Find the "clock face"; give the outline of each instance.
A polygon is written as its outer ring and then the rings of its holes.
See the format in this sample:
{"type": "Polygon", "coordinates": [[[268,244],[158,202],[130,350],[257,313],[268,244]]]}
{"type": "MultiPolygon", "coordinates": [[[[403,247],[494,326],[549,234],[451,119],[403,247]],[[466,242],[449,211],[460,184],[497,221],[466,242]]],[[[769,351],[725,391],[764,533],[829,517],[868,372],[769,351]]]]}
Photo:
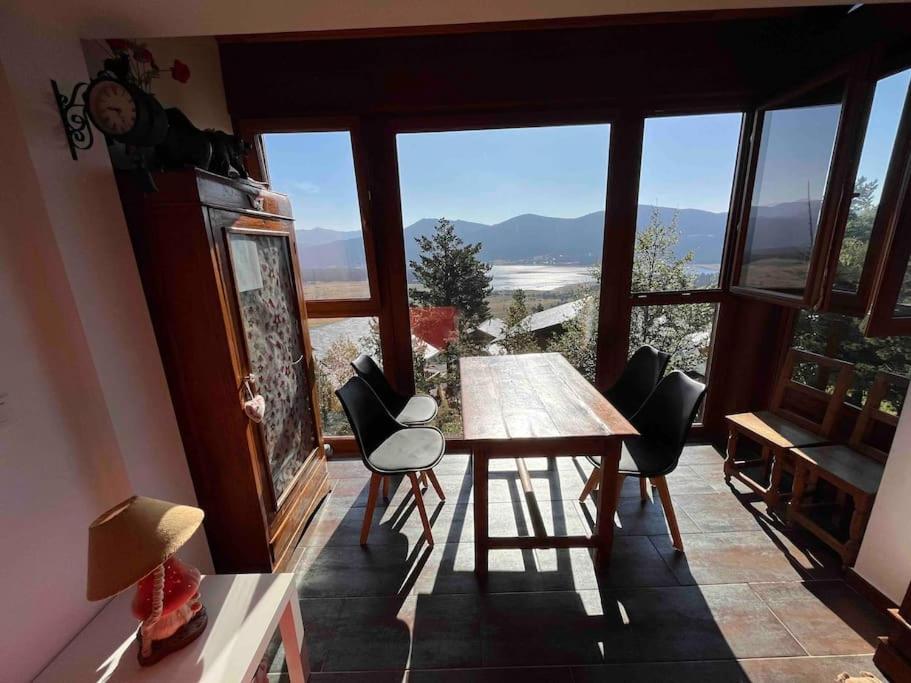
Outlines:
{"type": "Polygon", "coordinates": [[[132,95],[126,87],[117,81],[106,80],[96,83],[90,91],[88,105],[92,120],[105,134],[115,136],[125,134],[132,130],[135,125],[137,116],[136,103],[132,95]]]}

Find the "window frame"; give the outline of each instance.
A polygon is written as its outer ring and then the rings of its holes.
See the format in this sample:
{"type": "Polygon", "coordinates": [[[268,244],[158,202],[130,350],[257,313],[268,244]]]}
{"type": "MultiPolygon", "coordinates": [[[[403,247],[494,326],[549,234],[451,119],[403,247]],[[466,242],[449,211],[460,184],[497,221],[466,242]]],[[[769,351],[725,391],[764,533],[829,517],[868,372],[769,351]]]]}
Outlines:
{"type": "Polygon", "coordinates": [[[894,314],[911,256],[911,84],[904,101],[901,118],[883,190],[884,195],[889,192],[889,204],[886,211],[882,211],[883,197],[876,221],[882,234],[874,263],[875,268],[870,267],[869,253],[864,269],[864,276],[871,270],[869,277],[874,280],[870,287],[870,301],[864,329],[865,336],[875,337],[911,335],[911,317],[899,317],[894,314]]]}
{"type": "MultiPolygon", "coordinates": [[[[376,220],[371,200],[373,192],[366,136],[371,133],[362,118],[355,116],[297,117],[235,120],[235,130],[244,140],[253,140],[253,146],[246,159],[250,171],[259,176],[261,182],[271,186],[263,140],[263,135],[274,133],[346,132],[350,135],[356,187],[370,296],[365,298],[310,299],[305,297],[307,319],[347,318],[358,317],[375,318],[379,321],[381,345],[384,359],[394,354],[395,343],[389,331],[386,301],[388,297],[382,291],[382,280],[378,277],[377,236],[374,227],[376,220]]],[[[326,435],[319,410],[316,416],[323,440],[340,454],[353,454],[359,452],[353,435],[326,435]]],[[[299,269],[299,262],[294,265],[299,269]]]]}
{"type": "Polygon", "coordinates": [[[853,196],[853,186],[859,160],[859,151],[862,144],[859,133],[867,123],[875,80],[871,79],[872,55],[865,54],[769,99],[755,109],[746,170],[745,186],[742,195],[729,283],[729,290],[732,294],[793,308],[821,308],[829,301],[849,206],[853,196]],[[815,235],[803,293],[799,295],[740,284],[748,230],[766,114],[773,110],[787,108],[790,102],[800,108],[799,100],[819,88],[843,80],[839,118],[815,235]]]}
{"type": "Polygon", "coordinates": [[[378,272],[374,246],[375,241],[367,207],[370,197],[360,121],[357,117],[334,117],[330,118],[304,118],[248,119],[237,123],[238,134],[245,139],[254,139],[253,151],[249,156],[263,181],[271,186],[267,160],[262,136],[269,134],[294,133],[343,132],[350,134],[356,187],[370,296],[363,298],[349,298],[307,299],[308,314],[310,318],[373,317],[378,315],[380,308],[378,292],[378,272]]]}

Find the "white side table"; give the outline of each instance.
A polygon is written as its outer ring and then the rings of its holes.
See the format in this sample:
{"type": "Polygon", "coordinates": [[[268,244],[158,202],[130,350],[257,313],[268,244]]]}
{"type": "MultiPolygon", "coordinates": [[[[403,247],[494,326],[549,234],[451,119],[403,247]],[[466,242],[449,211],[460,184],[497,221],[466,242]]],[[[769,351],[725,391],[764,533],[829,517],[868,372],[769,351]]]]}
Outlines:
{"type": "Polygon", "coordinates": [[[132,682],[192,683],[250,683],[277,626],[281,632],[291,683],[305,683],[310,673],[298,598],[292,574],[206,575],[200,586],[201,599],[208,613],[208,626],[196,641],[147,668],[138,665],[135,635],[138,625],[130,610],[134,590],[130,589],[111,600],[35,680],[39,683],[132,682]]]}

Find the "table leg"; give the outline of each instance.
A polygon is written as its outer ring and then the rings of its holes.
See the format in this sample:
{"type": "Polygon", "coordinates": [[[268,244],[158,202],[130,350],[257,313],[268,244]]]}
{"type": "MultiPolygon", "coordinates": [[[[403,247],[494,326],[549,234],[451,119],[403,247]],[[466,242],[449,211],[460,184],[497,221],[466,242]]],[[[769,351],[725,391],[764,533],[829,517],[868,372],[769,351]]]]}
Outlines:
{"type": "Polygon", "coordinates": [[[488,569],[488,550],[487,546],[488,536],[488,459],[486,451],[479,448],[475,448],[472,455],[473,469],[474,503],[475,566],[475,571],[478,576],[486,576],[488,569]]]}
{"type": "Polygon", "coordinates": [[[614,518],[618,497],[618,469],[621,451],[621,441],[613,438],[606,446],[602,455],[601,470],[601,483],[598,493],[598,511],[595,532],[596,539],[595,566],[600,569],[609,565],[614,534],[614,518]]]}
{"type": "Polygon", "coordinates": [[[280,619],[279,628],[284,648],[286,664],[288,671],[290,683],[305,683],[310,675],[309,658],[306,645],[299,603],[295,594],[289,600],[280,619]]]}

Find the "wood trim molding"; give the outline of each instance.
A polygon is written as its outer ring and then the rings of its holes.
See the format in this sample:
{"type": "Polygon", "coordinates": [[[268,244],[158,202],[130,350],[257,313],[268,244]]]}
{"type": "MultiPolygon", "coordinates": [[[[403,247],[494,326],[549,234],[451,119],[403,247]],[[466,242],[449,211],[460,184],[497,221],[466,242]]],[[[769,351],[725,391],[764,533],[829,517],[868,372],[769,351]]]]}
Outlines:
{"type": "Polygon", "coordinates": [[[858,573],[854,567],[850,567],[846,569],[845,578],[845,582],[852,588],[861,595],[877,609],[884,614],[888,614],[888,610],[897,609],[898,605],[889,598],[858,573]]]}

